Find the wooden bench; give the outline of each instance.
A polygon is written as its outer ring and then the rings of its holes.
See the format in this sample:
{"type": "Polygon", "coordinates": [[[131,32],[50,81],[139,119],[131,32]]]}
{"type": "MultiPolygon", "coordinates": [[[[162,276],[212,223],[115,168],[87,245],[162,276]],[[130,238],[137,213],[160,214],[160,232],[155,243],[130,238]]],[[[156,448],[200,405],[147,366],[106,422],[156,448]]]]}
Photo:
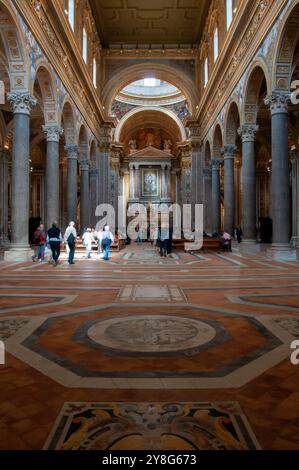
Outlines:
{"type": "Polygon", "coordinates": [[[181,239],[179,240],[173,240],[172,247],[173,245],[173,249],[179,248],[183,248],[186,251],[191,251],[189,252],[195,251],[216,250],[217,250],[221,249],[220,245],[220,241],[217,239],[209,237],[204,237],[202,246],[200,249],[194,248],[190,248],[190,250],[186,250],[185,248],[185,244],[188,243],[193,243],[192,241],[188,240],[181,239]]]}

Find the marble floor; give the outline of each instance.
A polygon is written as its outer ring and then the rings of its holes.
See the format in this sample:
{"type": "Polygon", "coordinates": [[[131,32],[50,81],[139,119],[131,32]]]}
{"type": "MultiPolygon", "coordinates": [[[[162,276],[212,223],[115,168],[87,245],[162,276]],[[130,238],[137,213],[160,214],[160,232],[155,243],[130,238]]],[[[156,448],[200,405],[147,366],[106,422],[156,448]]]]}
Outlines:
{"type": "Polygon", "coordinates": [[[5,343],[5,364],[0,366],[0,449],[106,449],[113,442],[117,449],[299,449],[299,366],[291,365],[291,342],[299,337],[299,262],[271,260],[261,253],[243,254],[236,249],[231,253],[217,253],[191,254],[178,251],[167,258],[161,258],[155,248],[146,243],[141,246],[133,245],[118,253],[113,253],[108,263],[94,255],[89,261],[77,253],[75,266],[68,266],[64,254],[57,268],[47,263],[0,263],[0,339],[5,343]]]}

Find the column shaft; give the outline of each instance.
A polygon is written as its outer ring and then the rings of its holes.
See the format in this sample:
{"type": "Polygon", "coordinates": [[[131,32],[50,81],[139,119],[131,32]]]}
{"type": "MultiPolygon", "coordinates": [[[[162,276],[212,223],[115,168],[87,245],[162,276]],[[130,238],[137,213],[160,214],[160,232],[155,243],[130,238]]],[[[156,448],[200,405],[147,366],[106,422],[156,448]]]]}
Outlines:
{"type": "Polygon", "coordinates": [[[220,181],[220,173],[221,159],[215,156],[212,160],[212,233],[216,232],[219,233],[221,228],[221,204],[220,181]]]}
{"type": "Polygon", "coordinates": [[[232,235],[234,234],[235,220],[235,203],[234,180],[234,156],[236,149],[236,147],[232,145],[228,145],[223,147],[224,161],[224,230],[232,235]]]}
{"type": "Polygon", "coordinates": [[[80,224],[81,234],[88,227],[90,223],[89,218],[89,164],[86,160],[80,163],[81,170],[80,185],[80,224]]]}
{"type": "Polygon", "coordinates": [[[77,163],[78,147],[70,145],[66,146],[67,156],[67,204],[68,222],[72,221],[77,222],[77,163]]]}

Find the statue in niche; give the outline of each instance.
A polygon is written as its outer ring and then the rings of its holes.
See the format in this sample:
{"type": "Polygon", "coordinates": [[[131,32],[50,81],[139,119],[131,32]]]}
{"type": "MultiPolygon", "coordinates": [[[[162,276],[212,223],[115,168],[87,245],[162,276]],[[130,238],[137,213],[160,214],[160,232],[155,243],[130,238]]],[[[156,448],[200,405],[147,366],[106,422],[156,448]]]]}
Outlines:
{"type": "Polygon", "coordinates": [[[132,153],[137,149],[137,145],[136,140],[131,139],[129,142],[129,145],[128,143],[129,147],[130,153],[132,153]]]}
{"type": "Polygon", "coordinates": [[[170,152],[171,151],[172,143],[170,139],[165,139],[163,145],[164,151],[170,152]]]}

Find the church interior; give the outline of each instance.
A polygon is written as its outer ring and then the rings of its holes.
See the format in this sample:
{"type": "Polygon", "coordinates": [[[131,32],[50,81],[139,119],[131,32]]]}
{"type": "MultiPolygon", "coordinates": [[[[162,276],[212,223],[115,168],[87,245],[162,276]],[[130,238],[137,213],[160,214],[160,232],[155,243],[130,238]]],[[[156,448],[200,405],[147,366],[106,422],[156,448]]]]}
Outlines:
{"type": "Polygon", "coordinates": [[[0,4],[0,450],[299,450],[299,0],[4,0],[0,4]],[[184,233],[169,239],[163,255],[164,238],[153,239],[151,231],[161,232],[162,214],[153,228],[149,220],[152,207],[190,209],[190,230],[196,230],[196,206],[201,214],[203,243],[188,250],[184,233]],[[113,236],[109,260],[105,261],[97,230],[107,205],[115,209],[115,219],[106,218],[113,236]],[[64,234],[71,221],[77,231],[74,261],[70,262],[70,245],[64,234]],[[136,240],[123,235],[123,224],[133,223],[136,215],[136,240]],[[60,260],[51,262],[51,239],[61,248],[60,260]],[[94,236],[90,250],[81,240],[86,231],[94,236]],[[44,224],[45,238],[36,242],[36,230],[44,224]],[[48,231],[52,226],[62,234],[58,241],[48,231]],[[146,208],[142,219],[138,208],[146,208]]]}

